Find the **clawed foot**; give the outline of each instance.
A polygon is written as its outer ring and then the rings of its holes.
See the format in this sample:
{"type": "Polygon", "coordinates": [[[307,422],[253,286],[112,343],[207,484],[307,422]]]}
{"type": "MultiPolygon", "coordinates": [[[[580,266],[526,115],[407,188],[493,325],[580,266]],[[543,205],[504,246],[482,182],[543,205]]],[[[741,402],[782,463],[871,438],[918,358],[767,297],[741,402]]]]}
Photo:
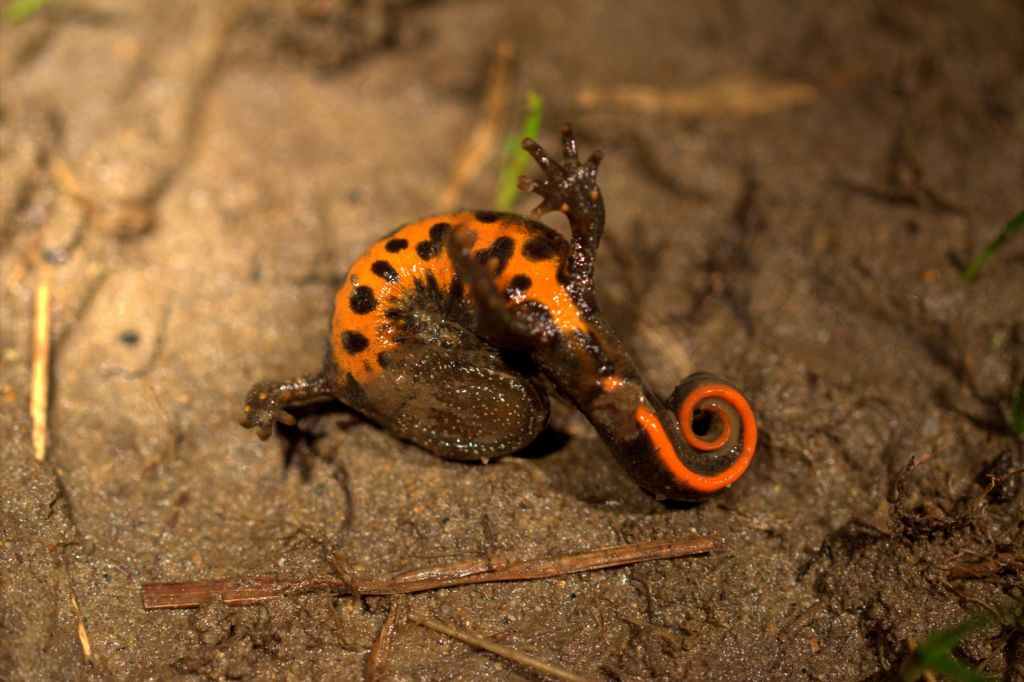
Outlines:
{"type": "Polygon", "coordinates": [[[520,189],[536,193],[544,199],[530,214],[531,218],[536,219],[548,212],[557,210],[565,213],[573,224],[580,224],[603,221],[603,202],[597,182],[597,170],[603,155],[601,151],[594,151],[585,163],[580,163],[571,125],[563,124],[561,128],[563,160],[561,164],[555,162],[537,142],[529,138],[523,140],[522,146],[535,160],[546,176],[540,181],[524,176],[520,177],[518,184],[520,189]]]}
{"type": "Polygon", "coordinates": [[[590,308],[593,304],[593,279],[594,263],[604,227],[604,207],[602,195],[597,183],[597,170],[603,154],[599,151],[594,151],[585,163],[579,163],[576,144],[570,124],[565,124],[561,127],[563,158],[562,164],[557,163],[534,141],[528,138],[523,141],[523,148],[534,158],[545,174],[544,179],[538,181],[525,177],[520,178],[519,185],[521,189],[539,194],[543,200],[530,214],[535,219],[550,211],[559,210],[567,215],[572,233],[572,254],[566,265],[570,279],[569,289],[577,303],[590,308]]]}
{"type": "Polygon", "coordinates": [[[243,408],[244,415],[239,424],[246,428],[255,428],[259,437],[264,440],[268,439],[272,433],[274,424],[278,422],[291,426],[296,423],[295,417],[283,409],[283,405],[287,403],[280,388],[268,382],[260,382],[252,387],[245,399],[245,404],[243,408]]]}

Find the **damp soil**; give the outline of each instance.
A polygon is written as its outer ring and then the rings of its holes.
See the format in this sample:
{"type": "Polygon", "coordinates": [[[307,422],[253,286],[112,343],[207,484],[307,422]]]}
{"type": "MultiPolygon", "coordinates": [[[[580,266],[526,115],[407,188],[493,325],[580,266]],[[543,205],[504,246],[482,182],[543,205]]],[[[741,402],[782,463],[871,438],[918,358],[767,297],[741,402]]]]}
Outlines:
{"type": "MultiPolygon", "coordinates": [[[[1024,239],[1010,240],[970,286],[961,270],[1024,204],[1024,11],[1018,2],[675,3],[567,2],[155,2],[60,0],[0,32],[0,277],[0,677],[6,679],[359,678],[384,619],[394,607],[449,623],[586,675],[614,679],[888,679],[908,653],[908,641],[1020,598],[1024,523],[1021,440],[1010,429],[1011,400],[1024,372],[1024,239]],[[323,357],[331,296],[348,264],[372,241],[401,223],[434,213],[484,104],[492,63],[503,38],[516,48],[505,82],[505,131],[518,130],[527,89],[545,100],[541,142],[555,145],[558,122],[573,121],[583,149],[603,148],[602,184],[610,220],[597,264],[600,305],[654,388],[663,395],[692,370],[711,370],[741,385],[757,409],[763,437],[752,469],[731,489],[699,505],[663,505],[636,487],[578,413],[558,405],[542,447],[483,466],[441,461],[335,406],[304,412],[298,426],[264,442],[238,426],[243,395],[254,381],[316,371],[323,357]],[[627,542],[705,534],[721,536],[721,548],[706,555],[525,583],[471,586],[395,598],[308,594],[237,609],[217,602],[189,611],[144,611],[139,586],[146,581],[338,574],[382,579],[399,571],[494,554],[529,559],[627,542]],[[47,460],[34,462],[28,405],[34,290],[46,267],[53,273],[52,373],[47,460]]],[[[528,669],[409,623],[399,623],[386,669],[391,679],[539,679],[528,669]]],[[[1024,636],[1018,627],[994,624],[971,633],[956,654],[996,676],[1024,679],[1024,636]]],[[[493,208],[498,165],[497,143],[457,198],[466,207],[493,208]]]]}

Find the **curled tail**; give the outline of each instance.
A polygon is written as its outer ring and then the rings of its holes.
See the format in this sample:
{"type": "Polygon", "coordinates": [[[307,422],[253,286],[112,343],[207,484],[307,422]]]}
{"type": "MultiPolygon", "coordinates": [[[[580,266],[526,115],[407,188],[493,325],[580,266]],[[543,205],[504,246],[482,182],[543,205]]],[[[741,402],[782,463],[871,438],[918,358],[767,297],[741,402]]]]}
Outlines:
{"type": "Polygon", "coordinates": [[[740,478],[751,464],[757,443],[757,428],[754,413],[748,402],[736,388],[711,374],[697,373],[689,377],[676,388],[668,402],[668,411],[643,404],[636,408],[635,417],[640,428],[639,445],[623,444],[628,451],[638,447],[643,455],[638,459],[624,452],[618,456],[628,460],[630,472],[646,489],[673,499],[692,499],[715,493],[729,486],[740,478]]]}
{"type": "Polygon", "coordinates": [[[737,481],[750,468],[758,441],[756,418],[748,401],[735,386],[711,374],[696,373],[684,380],[664,404],[649,390],[619,341],[598,320],[593,319],[594,329],[584,342],[572,342],[535,349],[531,356],[560,391],[584,413],[619,462],[640,485],[658,497],[676,500],[696,500],[721,491],[737,481]]]}
{"type": "Polygon", "coordinates": [[[757,429],[754,413],[745,397],[734,386],[707,373],[694,374],[679,385],[665,405],[646,386],[621,343],[600,317],[593,287],[593,266],[603,229],[605,213],[602,194],[597,184],[597,171],[602,155],[598,151],[581,164],[570,125],[562,126],[562,164],[555,162],[534,140],[524,140],[523,147],[532,155],[546,176],[540,180],[521,179],[520,188],[539,194],[543,200],[531,217],[555,210],[565,213],[572,231],[571,249],[563,261],[560,277],[572,306],[585,322],[585,329],[563,330],[556,340],[527,315],[517,315],[513,305],[510,316],[516,324],[507,323],[494,335],[514,337],[518,345],[528,347],[532,357],[562,393],[571,399],[588,418],[627,471],[646,489],[658,496],[674,499],[694,499],[718,492],[738,480],[750,466],[756,449],[757,429]]]}

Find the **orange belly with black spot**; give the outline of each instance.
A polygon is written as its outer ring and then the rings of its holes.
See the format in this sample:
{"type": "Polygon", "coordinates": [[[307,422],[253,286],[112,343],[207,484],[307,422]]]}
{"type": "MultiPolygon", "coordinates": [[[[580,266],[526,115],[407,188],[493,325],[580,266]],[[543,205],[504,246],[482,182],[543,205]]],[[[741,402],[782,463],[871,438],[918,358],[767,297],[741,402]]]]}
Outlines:
{"type": "Polygon", "coordinates": [[[463,212],[433,217],[405,225],[372,246],[352,266],[335,298],[332,322],[331,349],[334,361],[342,371],[350,373],[357,382],[364,383],[383,368],[382,356],[397,349],[403,341],[397,319],[414,311],[407,310],[416,292],[432,286],[443,295],[452,295],[453,286],[466,309],[473,307],[468,293],[462,290],[453,264],[447,252],[447,242],[455,227],[466,226],[478,235],[473,251],[479,261],[490,268],[496,288],[507,295],[509,307],[529,302],[548,311],[555,328],[563,334],[588,331],[588,326],[559,277],[562,258],[568,246],[564,239],[550,228],[515,215],[484,212],[463,212]]]}

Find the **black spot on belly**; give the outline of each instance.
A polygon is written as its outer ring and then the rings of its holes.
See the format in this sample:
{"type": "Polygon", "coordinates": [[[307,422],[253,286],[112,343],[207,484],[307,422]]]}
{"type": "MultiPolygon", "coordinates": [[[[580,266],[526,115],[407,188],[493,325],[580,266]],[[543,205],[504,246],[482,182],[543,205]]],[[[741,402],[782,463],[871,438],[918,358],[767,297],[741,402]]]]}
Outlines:
{"type": "Polygon", "coordinates": [[[500,217],[499,213],[492,211],[476,211],[474,215],[476,220],[482,223],[492,223],[497,221],[500,217]]]}
{"type": "Polygon", "coordinates": [[[478,251],[475,256],[478,262],[486,265],[493,259],[497,260],[496,266],[492,272],[495,275],[500,275],[505,269],[515,250],[515,241],[509,237],[499,237],[490,247],[478,251]]]}
{"type": "Polygon", "coordinates": [[[377,363],[383,368],[387,368],[391,362],[391,351],[384,351],[377,354],[377,363]]]}
{"type": "Polygon", "coordinates": [[[387,261],[383,260],[379,260],[372,263],[371,270],[374,274],[388,282],[393,283],[398,281],[399,275],[395,268],[387,261]]]}
{"type": "Polygon", "coordinates": [[[451,231],[451,225],[446,222],[440,222],[431,226],[429,230],[429,237],[432,242],[438,243],[443,241],[451,231]]]}
{"type": "Polygon", "coordinates": [[[518,274],[513,276],[506,291],[509,296],[525,293],[532,285],[532,281],[530,277],[524,274],[518,274]]]}
{"type": "Polygon", "coordinates": [[[366,349],[369,344],[369,340],[362,334],[358,332],[345,331],[342,335],[342,344],[345,350],[350,354],[356,354],[366,349]]]}
{"type": "Polygon", "coordinates": [[[377,308],[377,302],[372,288],[365,286],[355,286],[352,291],[349,301],[351,310],[357,314],[366,314],[371,312],[377,308]]]}
{"type": "Polygon", "coordinates": [[[417,244],[416,249],[419,256],[424,260],[428,260],[435,256],[438,252],[433,249],[431,242],[427,241],[422,241],[417,244]]]}
{"type": "Polygon", "coordinates": [[[451,230],[451,224],[444,222],[439,222],[430,227],[429,234],[429,240],[420,241],[416,246],[416,250],[419,256],[425,260],[429,260],[441,253],[446,239],[451,230]]]}
{"type": "Polygon", "coordinates": [[[559,254],[562,249],[560,244],[553,238],[548,236],[539,235],[531,238],[524,245],[522,251],[524,257],[528,260],[536,262],[537,261],[549,260],[559,254]]]}
{"type": "Polygon", "coordinates": [[[391,253],[396,253],[400,252],[408,247],[408,241],[405,239],[399,238],[395,238],[388,241],[385,246],[386,250],[391,253]]]}

